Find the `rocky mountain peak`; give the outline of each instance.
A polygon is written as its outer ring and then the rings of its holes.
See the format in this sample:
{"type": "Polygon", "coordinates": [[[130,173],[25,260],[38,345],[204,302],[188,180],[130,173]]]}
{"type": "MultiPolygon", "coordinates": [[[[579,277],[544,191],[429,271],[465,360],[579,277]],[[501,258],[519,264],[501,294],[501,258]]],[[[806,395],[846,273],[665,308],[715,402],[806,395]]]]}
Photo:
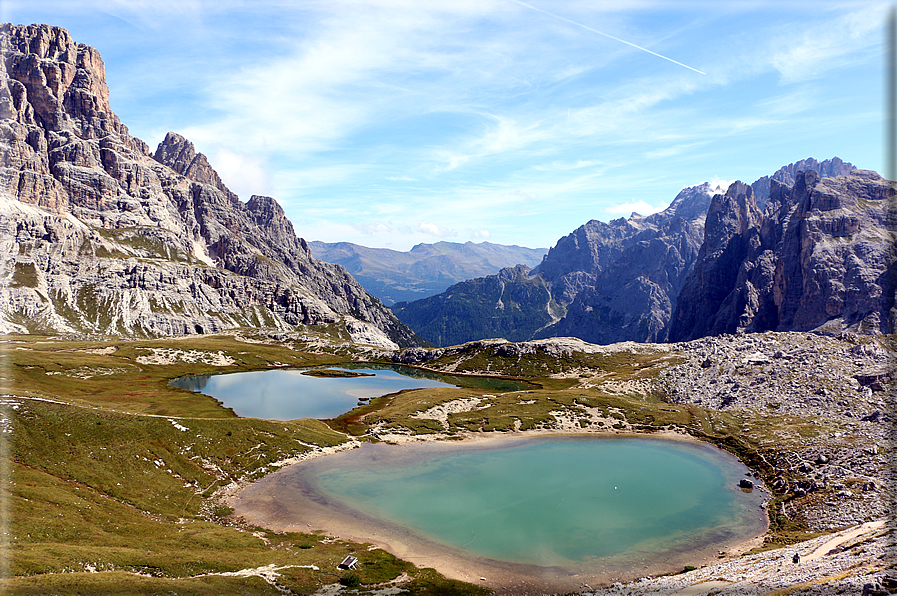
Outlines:
{"type": "Polygon", "coordinates": [[[623,340],[658,341],[665,339],[667,326],[677,294],[697,255],[703,235],[704,214],[717,187],[705,183],[683,189],[666,210],[644,217],[638,214],[605,222],[592,220],[560,239],[539,265],[529,271],[522,267],[504,269],[497,275],[456,285],[440,296],[394,307],[401,319],[419,331],[423,337],[440,345],[497,336],[516,340],[556,336],[572,336],[598,343],[610,343],[623,340]],[[475,296],[475,291],[484,291],[482,299],[475,296]]]}
{"type": "Polygon", "coordinates": [[[788,165],[750,185],[737,181],[724,188],[707,182],[682,189],[666,210],[644,217],[617,218],[607,223],[592,220],[558,241],[536,268],[520,276],[515,269],[450,287],[444,294],[394,307],[400,318],[436,344],[445,345],[498,336],[516,340],[568,335],[596,343],[679,340],[739,331],[832,329],[873,330],[893,329],[897,314],[894,303],[896,225],[887,213],[888,185],[872,172],[863,172],[837,158],[820,162],[811,158],[788,165]]]}
{"type": "Polygon", "coordinates": [[[771,176],[763,176],[751,185],[754,191],[755,198],[758,208],[764,210],[767,199],[771,196],[774,183],[783,184],[788,187],[792,187],[796,182],[799,173],[805,171],[815,171],[822,177],[829,177],[846,176],[858,169],[852,163],[845,162],[836,156],[821,162],[813,158],[809,158],[792,163],[782,167],[771,176]]]}
{"type": "Polygon", "coordinates": [[[846,176],[857,170],[856,166],[848,162],[845,162],[836,156],[820,162],[813,158],[808,158],[782,167],[771,177],[792,187],[795,183],[799,172],[813,171],[821,177],[829,177],[846,176]]]}
{"type": "Polygon", "coordinates": [[[2,48],[7,76],[15,82],[8,85],[4,95],[22,105],[22,90],[26,93],[33,120],[29,121],[27,111],[15,110],[22,124],[37,124],[48,130],[72,130],[82,138],[98,139],[110,134],[127,134],[127,130],[112,111],[109,102],[109,93],[105,75],[105,66],[99,53],[89,45],[75,43],[65,29],[43,25],[15,26],[6,23],[0,27],[3,44],[2,48]]]}
{"type": "Polygon", "coordinates": [[[659,214],[652,216],[657,219],[665,216],[660,214],[672,215],[688,220],[694,220],[703,219],[707,211],[711,199],[716,193],[716,187],[708,182],[705,182],[701,184],[687,187],[681,190],[670,204],[668,208],[659,214]]]}
{"type": "Polygon", "coordinates": [[[164,140],[159,144],[153,157],[157,161],[167,166],[189,179],[213,186],[228,194],[233,194],[225,185],[218,174],[212,167],[205,155],[201,153],[197,153],[193,144],[183,136],[173,132],[168,132],[164,140]]]}
{"type": "Polygon", "coordinates": [[[743,185],[729,189],[725,197],[716,197],[706,222],[705,241],[693,270],[682,288],[670,331],[670,340],[677,341],[724,333],[771,331],[804,331],[893,333],[897,316],[894,301],[897,266],[897,224],[889,214],[889,202],[894,195],[891,184],[873,172],[852,169],[848,176],[824,176],[819,170],[796,171],[792,185],[772,179],[768,205],[763,215],[758,212],[743,185]]]}

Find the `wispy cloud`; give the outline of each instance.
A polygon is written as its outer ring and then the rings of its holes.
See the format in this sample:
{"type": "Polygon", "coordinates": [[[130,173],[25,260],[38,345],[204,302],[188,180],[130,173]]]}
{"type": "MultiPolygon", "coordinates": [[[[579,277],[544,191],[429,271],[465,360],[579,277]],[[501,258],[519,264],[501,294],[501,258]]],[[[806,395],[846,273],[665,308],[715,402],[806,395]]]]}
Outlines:
{"type": "Polygon", "coordinates": [[[706,145],[707,141],[693,143],[679,144],[652,150],[646,152],[645,157],[649,159],[659,159],[671,157],[682,154],[696,147],[706,145]]]}
{"type": "Polygon", "coordinates": [[[0,3],[0,14],[15,22],[51,21],[78,31],[76,39],[99,47],[107,63],[114,107],[135,134],[154,144],[170,129],[189,137],[239,195],[270,194],[284,204],[301,235],[391,243],[426,241],[435,237],[484,238],[511,243],[548,245],[588,219],[647,212],[672,199],[681,187],[716,174],[726,179],[765,175],[793,160],[832,151],[865,167],[875,167],[881,152],[872,140],[879,131],[882,24],[889,3],[817,1],[688,2],[671,4],[660,0],[622,0],[612,4],[564,0],[336,0],[223,0],[7,1],[0,3]]]}
{"type": "Polygon", "coordinates": [[[812,23],[802,30],[792,30],[772,44],[773,53],[770,57],[771,64],[780,74],[784,83],[792,83],[820,77],[834,69],[840,68],[868,57],[863,55],[872,49],[880,47],[882,42],[882,27],[889,5],[881,2],[855,4],[856,10],[822,22],[812,23]]]}

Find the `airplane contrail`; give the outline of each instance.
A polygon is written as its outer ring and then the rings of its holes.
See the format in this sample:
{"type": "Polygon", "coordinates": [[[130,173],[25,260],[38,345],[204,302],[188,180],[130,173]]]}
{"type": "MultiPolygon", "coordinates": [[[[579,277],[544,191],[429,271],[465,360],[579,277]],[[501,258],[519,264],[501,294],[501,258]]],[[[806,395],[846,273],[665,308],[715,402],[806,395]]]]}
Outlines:
{"type": "Polygon", "coordinates": [[[673,63],[703,75],[706,75],[706,73],[690,66],[635,44],[606,33],[597,30],[582,24],[552,13],[543,10],[519,0],[510,0],[510,1],[535,11],[560,20],[582,28],[592,32],[630,46],[673,63]]]}

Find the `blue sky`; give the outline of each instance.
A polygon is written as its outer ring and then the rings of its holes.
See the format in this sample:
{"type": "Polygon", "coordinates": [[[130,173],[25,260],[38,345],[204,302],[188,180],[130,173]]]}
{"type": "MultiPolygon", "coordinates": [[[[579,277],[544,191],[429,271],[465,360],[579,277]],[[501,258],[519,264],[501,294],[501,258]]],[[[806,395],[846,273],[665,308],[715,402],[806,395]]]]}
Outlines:
{"type": "Polygon", "coordinates": [[[190,138],[244,202],[253,194],[272,195],[284,206],[299,235],[309,240],[341,241],[406,250],[418,242],[485,240],[545,248],[590,219],[605,220],[663,209],[684,186],[715,180],[754,180],[800,158],[838,156],[862,168],[882,171],[883,22],[890,4],[881,2],[578,0],[332,0],[316,1],[148,0],[0,0],[0,19],[17,23],[42,22],[67,28],[76,41],[97,47],[105,61],[112,107],[133,133],[154,148],[170,129],[190,138]]]}

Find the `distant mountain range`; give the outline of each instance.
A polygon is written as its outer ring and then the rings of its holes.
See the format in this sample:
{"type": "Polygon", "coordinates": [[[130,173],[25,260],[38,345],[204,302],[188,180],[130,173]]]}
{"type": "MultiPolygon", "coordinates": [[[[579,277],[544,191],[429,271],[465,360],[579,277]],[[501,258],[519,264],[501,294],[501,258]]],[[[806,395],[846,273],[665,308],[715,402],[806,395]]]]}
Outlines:
{"type": "Polygon", "coordinates": [[[308,245],[315,258],[344,266],[366,290],[388,305],[403,301],[413,301],[440,293],[452,285],[461,281],[497,273],[501,269],[519,264],[533,266],[539,263],[547,252],[547,248],[529,248],[481,242],[418,244],[409,251],[405,252],[382,248],[371,248],[346,242],[332,243],[313,241],[308,245]]]}
{"type": "Polygon", "coordinates": [[[517,341],[566,335],[601,344],[625,340],[656,342],[691,338],[726,332],[776,330],[848,329],[881,333],[894,329],[895,248],[896,228],[892,187],[874,172],[861,171],[837,158],[820,162],[812,158],[791,164],[749,186],[737,181],[726,190],[705,184],[683,189],[665,211],[645,217],[636,214],[607,223],[592,220],[558,241],[538,267],[515,266],[493,275],[456,284],[437,296],[393,305],[393,311],[420,336],[442,347],[495,336],[517,341]]]}

